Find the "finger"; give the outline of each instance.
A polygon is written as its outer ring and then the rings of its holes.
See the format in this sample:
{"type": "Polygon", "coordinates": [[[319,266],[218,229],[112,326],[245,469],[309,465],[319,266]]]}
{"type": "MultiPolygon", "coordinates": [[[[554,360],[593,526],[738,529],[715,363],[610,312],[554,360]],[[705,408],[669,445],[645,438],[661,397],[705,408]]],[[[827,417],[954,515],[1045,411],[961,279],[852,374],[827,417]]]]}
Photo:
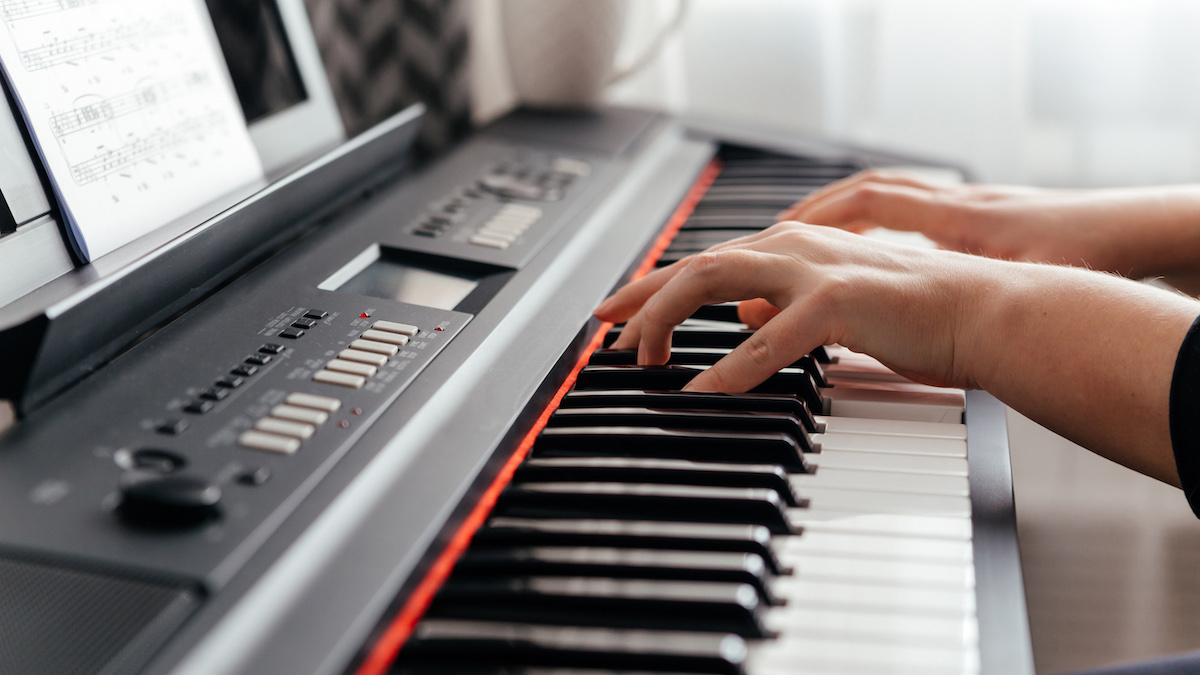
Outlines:
{"type": "Polygon", "coordinates": [[[592,313],[601,320],[619,323],[628,320],[642,307],[645,302],[674,276],[686,267],[692,256],[688,256],[671,265],[654,270],[641,279],[626,285],[601,303],[592,313]]]}
{"type": "Polygon", "coordinates": [[[804,215],[805,222],[851,229],[857,228],[882,227],[894,230],[922,232],[928,234],[936,234],[944,230],[951,217],[951,210],[935,193],[906,186],[869,184],[839,195],[810,209],[806,209],[804,215]]]}
{"type": "Polygon", "coordinates": [[[930,191],[936,191],[938,187],[904,172],[880,170],[865,170],[857,173],[847,178],[836,181],[814,191],[777,215],[777,220],[804,220],[804,212],[822,201],[869,183],[874,183],[905,186],[930,191]]]}
{"type": "Polygon", "coordinates": [[[794,262],[793,258],[747,248],[735,248],[727,250],[707,252],[696,256],[686,268],[646,302],[640,314],[642,319],[638,359],[638,364],[660,364],[666,362],[670,349],[670,337],[674,327],[690,316],[698,307],[707,304],[761,297],[770,298],[791,287],[788,261],[794,262]]]}
{"type": "Polygon", "coordinates": [[[683,390],[740,393],[755,387],[817,346],[826,343],[826,332],[823,327],[823,322],[805,314],[801,308],[803,302],[790,307],[760,328],[740,345],[685,386],[683,390]]]}
{"type": "Polygon", "coordinates": [[[639,312],[629,319],[623,327],[620,334],[610,347],[614,349],[630,349],[638,347],[641,337],[642,316],[639,312]]]}
{"type": "Polygon", "coordinates": [[[746,300],[739,303],[737,312],[739,320],[751,328],[759,328],[780,313],[779,309],[764,299],[759,299],[746,300]]]}

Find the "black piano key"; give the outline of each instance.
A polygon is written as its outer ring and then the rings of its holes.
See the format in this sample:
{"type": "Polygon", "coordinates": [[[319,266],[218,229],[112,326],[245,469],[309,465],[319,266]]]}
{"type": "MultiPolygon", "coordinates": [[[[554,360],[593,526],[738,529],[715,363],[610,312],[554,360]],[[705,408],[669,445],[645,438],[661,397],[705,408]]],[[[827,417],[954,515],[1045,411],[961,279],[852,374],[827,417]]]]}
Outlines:
{"type": "Polygon", "coordinates": [[[562,577],[726,582],[747,584],[755,588],[761,601],[768,604],[781,604],[769,589],[771,573],[765,561],[755,554],[743,553],[593,547],[537,546],[523,547],[470,549],[456,563],[451,582],[476,578],[519,577],[562,577]]]}
{"type": "MultiPolygon", "coordinates": [[[[672,348],[666,365],[712,365],[730,353],[732,349],[701,347],[678,347],[672,348]]],[[[637,365],[637,349],[621,349],[603,348],[595,351],[589,360],[589,365],[637,365]]],[[[793,368],[799,368],[809,372],[819,387],[828,386],[823,367],[810,355],[805,355],[789,366],[793,368]]]]}
{"type": "MultiPolygon", "coordinates": [[[[578,375],[575,387],[579,389],[617,389],[680,390],[700,373],[703,367],[668,366],[585,366],[578,375]]],[[[750,391],[758,393],[791,394],[801,397],[811,410],[824,410],[822,396],[812,375],[802,369],[784,368],[750,391]]]]}
{"type": "Polygon", "coordinates": [[[741,326],[742,322],[738,316],[738,309],[739,303],[735,302],[728,302],[719,304],[705,305],[696,310],[691,317],[696,319],[724,321],[732,324],[741,326]]]}
{"type": "Polygon", "coordinates": [[[798,506],[803,502],[792,489],[787,472],[780,465],[754,465],[719,463],[705,463],[677,460],[612,457],[559,457],[543,458],[535,457],[527,460],[518,467],[513,479],[514,483],[529,482],[610,482],[675,484],[723,487],[755,487],[775,490],[788,506],[798,506]]]}
{"type": "Polygon", "coordinates": [[[732,215],[717,212],[691,215],[681,228],[681,232],[690,232],[706,230],[717,230],[740,231],[741,235],[749,234],[760,231],[772,225],[776,222],[775,214],[741,215],[732,215]]]}
{"type": "Polygon", "coordinates": [[[770,636],[761,623],[766,606],[752,585],[738,583],[655,580],[630,580],[575,577],[522,577],[502,579],[453,579],[443,586],[427,612],[433,617],[652,630],[722,632],[757,638],[770,636]]]}
{"type": "Polygon", "coordinates": [[[740,432],[706,431],[636,427],[597,426],[593,427],[546,427],[539,436],[531,453],[536,457],[633,457],[688,460],[715,463],[771,464],[783,466],[787,470],[802,473],[808,471],[801,447],[790,435],[780,432],[740,432]]]}
{"type": "Polygon", "coordinates": [[[686,673],[677,671],[657,671],[618,669],[602,669],[586,667],[553,667],[489,665],[476,664],[472,665],[465,665],[449,661],[436,661],[412,665],[398,665],[389,670],[389,675],[704,675],[694,671],[686,673]]]}
{"type": "MultiPolygon", "coordinates": [[[[672,338],[672,346],[681,347],[712,347],[733,348],[738,346],[748,338],[754,331],[739,324],[731,324],[728,328],[716,325],[706,325],[700,326],[688,324],[682,324],[674,328],[672,338]]],[[[608,347],[617,339],[623,330],[623,326],[615,326],[607,333],[604,346],[608,347]]]]}
{"type": "Polygon", "coordinates": [[[797,418],[787,415],[772,413],[714,411],[661,410],[633,407],[602,407],[598,408],[570,408],[557,410],[549,419],[548,427],[585,427],[608,426],[628,427],[632,426],[701,431],[763,432],[781,432],[790,435],[804,452],[813,452],[807,433],[797,418]]]}
{"type": "Polygon", "coordinates": [[[816,430],[816,423],[805,402],[797,397],[788,395],[752,393],[738,394],[633,390],[572,390],[566,394],[560,403],[560,408],[580,408],[615,406],[631,406],[655,409],[670,409],[763,412],[786,414],[796,417],[807,431],[813,434],[816,430]]]}
{"type": "MultiPolygon", "coordinates": [[[[744,675],[743,664],[748,649],[742,638],[734,634],[663,631],[645,631],[579,627],[574,625],[558,626],[438,619],[421,621],[401,653],[396,667],[401,674],[407,669],[447,663],[466,668],[473,664],[504,667],[581,668],[619,669],[663,673],[702,673],[710,675],[744,675]]],[[[438,670],[412,671],[433,674],[438,670]]]]}
{"type": "Polygon", "coordinates": [[[795,532],[787,517],[786,505],[773,490],[758,488],[734,488],[669,485],[614,483],[526,483],[512,485],[501,494],[496,507],[496,514],[516,517],[680,521],[761,525],[776,534],[790,534],[795,532]]]}
{"type": "Polygon", "coordinates": [[[758,525],[581,519],[535,519],[496,516],[475,534],[471,547],[552,545],[561,546],[600,546],[681,550],[726,551],[753,553],[761,557],[775,575],[790,573],[779,561],[771,544],[770,530],[758,525]]]}

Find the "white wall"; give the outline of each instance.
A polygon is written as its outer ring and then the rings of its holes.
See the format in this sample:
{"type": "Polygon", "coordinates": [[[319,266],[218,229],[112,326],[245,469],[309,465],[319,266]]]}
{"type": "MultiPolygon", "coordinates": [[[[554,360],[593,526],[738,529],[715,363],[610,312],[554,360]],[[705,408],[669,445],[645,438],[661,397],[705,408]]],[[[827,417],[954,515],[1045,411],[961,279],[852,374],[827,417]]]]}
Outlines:
{"type": "MultiPolygon", "coordinates": [[[[610,101],[749,120],[782,128],[811,131],[856,142],[941,157],[969,165],[985,180],[1061,185],[1137,184],[1200,181],[1200,3],[1185,0],[692,0],[685,26],[650,69],[610,90],[610,101]]],[[[674,0],[631,2],[625,52],[632,52],[673,9],[674,0]]]]}

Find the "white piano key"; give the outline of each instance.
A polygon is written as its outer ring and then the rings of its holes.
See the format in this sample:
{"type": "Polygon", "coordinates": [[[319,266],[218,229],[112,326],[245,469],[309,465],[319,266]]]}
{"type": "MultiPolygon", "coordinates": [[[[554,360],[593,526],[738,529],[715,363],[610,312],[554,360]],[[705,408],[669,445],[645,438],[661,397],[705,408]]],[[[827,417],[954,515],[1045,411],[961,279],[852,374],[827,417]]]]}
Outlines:
{"type": "Polygon", "coordinates": [[[827,580],[853,581],[871,584],[931,587],[968,591],[974,588],[974,574],[970,564],[865,558],[857,555],[833,555],[807,554],[787,562],[795,566],[794,574],[796,578],[816,581],[827,580]]]}
{"type": "Polygon", "coordinates": [[[830,415],[838,417],[857,417],[928,422],[954,423],[961,422],[965,406],[965,396],[961,393],[918,393],[887,391],[876,391],[835,387],[822,390],[828,406],[830,415]]]}
{"type": "Polygon", "coordinates": [[[909,560],[969,565],[973,559],[973,549],[970,541],[847,533],[806,531],[800,535],[786,538],[778,544],[772,544],[781,561],[799,562],[799,557],[810,554],[856,556],[862,558],[896,560],[909,560]]]}
{"type": "Polygon", "coordinates": [[[842,469],[818,468],[814,474],[794,474],[789,477],[789,482],[801,497],[807,496],[811,488],[836,488],[866,492],[901,493],[917,495],[939,495],[965,498],[969,496],[969,482],[966,476],[955,476],[842,469]]]}
{"type": "Polygon", "coordinates": [[[969,498],[960,496],[900,493],[896,492],[875,492],[837,488],[806,486],[800,496],[809,499],[811,508],[822,510],[826,509],[874,513],[903,514],[941,516],[970,516],[971,512],[969,498]]]}
{"type": "Polygon", "coordinates": [[[827,379],[830,385],[838,389],[846,389],[899,392],[918,394],[933,394],[956,393],[960,395],[966,395],[961,389],[940,387],[913,382],[909,380],[892,381],[861,379],[846,379],[827,375],[827,379]]]}
{"type": "Polygon", "coordinates": [[[904,515],[885,513],[862,513],[804,508],[797,508],[788,510],[788,519],[795,526],[808,531],[881,534],[895,536],[929,537],[962,540],[970,540],[972,536],[972,524],[970,518],[965,516],[946,517],[939,516],[904,515]]]}
{"type": "Polygon", "coordinates": [[[938,423],[898,420],[840,417],[818,415],[813,417],[826,433],[839,433],[870,434],[896,436],[909,436],[966,440],[966,425],[958,421],[951,423],[938,423]]]}
{"type": "Polygon", "coordinates": [[[909,587],[890,585],[870,585],[857,581],[845,582],[827,579],[809,580],[793,577],[779,577],[771,587],[780,597],[787,598],[788,604],[777,610],[786,615],[790,607],[824,607],[867,608],[873,610],[893,610],[901,612],[935,613],[945,616],[965,617],[975,612],[975,595],[973,590],[909,587]]]}
{"type": "Polygon", "coordinates": [[[936,438],[900,435],[869,434],[840,432],[827,432],[809,435],[812,443],[820,443],[822,450],[855,451],[904,455],[934,455],[952,458],[966,458],[966,445],[965,440],[949,438],[936,438]]]}
{"type": "Polygon", "coordinates": [[[953,648],[972,648],[978,644],[978,630],[972,630],[974,623],[961,618],[919,614],[817,607],[798,608],[786,612],[769,610],[763,621],[768,629],[784,634],[795,634],[849,638],[865,638],[877,642],[892,643],[896,642],[953,648]]]}
{"type": "Polygon", "coordinates": [[[839,360],[839,362],[824,365],[823,370],[827,378],[832,381],[898,382],[911,382],[911,380],[888,369],[877,362],[873,363],[861,362],[853,360],[839,360]]]}
{"type": "MultiPolygon", "coordinates": [[[[960,476],[967,476],[968,466],[965,456],[944,456],[879,452],[878,448],[887,447],[887,437],[877,436],[869,437],[873,442],[867,446],[872,450],[863,449],[845,450],[838,436],[813,436],[812,441],[830,439],[830,445],[822,441],[820,453],[809,453],[805,458],[809,463],[823,468],[850,469],[960,476]]],[[[913,439],[896,439],[900,441],[913,439]]]]}
{"type": "Polygon", "coordinates": [[[913,675],[972,675],[978,672],[978,655],[976,649],[944,649],[916,644],[880,644],[865,640],[836,641],[825,637],[790,636],[755,644],[748,655],[745,667],[746,672],[752,675],[796,674],[913,675]]]}

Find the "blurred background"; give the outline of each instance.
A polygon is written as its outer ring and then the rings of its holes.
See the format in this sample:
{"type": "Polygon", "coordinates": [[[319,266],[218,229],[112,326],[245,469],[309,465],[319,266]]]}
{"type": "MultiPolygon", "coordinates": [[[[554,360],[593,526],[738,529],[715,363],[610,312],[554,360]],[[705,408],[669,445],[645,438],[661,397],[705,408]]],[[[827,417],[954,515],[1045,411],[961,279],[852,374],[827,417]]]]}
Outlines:
{"type": "MultiPolygon", "coordinates": [[[[688,0],[684,18],[642,70],[604,91],[603,101],[756,125],[941,160],[969,168],[979,180],[1073,188],[1200,182],[1200,3],[1188,0],[688,0]]],[[[1018,522],[1037,671],[1058,673],[1200,648],[1200,526],[1179,491],[1108,463],[1010,412],[1018,522]]],[[[308,0],[315,31],[348,129],[358,131],[414,100],[423,100],[431,110],[421,147],[429,154],[518,104],[503,37],[504,0],[308,0]]],[[[640,0],[626,3],[622,30],[615,31],[618,64],[634,61],[676,16],[680,0],[640,0]]],[[[564,28],[545,12],[537,29],[551,35],[564,28]]]]}

